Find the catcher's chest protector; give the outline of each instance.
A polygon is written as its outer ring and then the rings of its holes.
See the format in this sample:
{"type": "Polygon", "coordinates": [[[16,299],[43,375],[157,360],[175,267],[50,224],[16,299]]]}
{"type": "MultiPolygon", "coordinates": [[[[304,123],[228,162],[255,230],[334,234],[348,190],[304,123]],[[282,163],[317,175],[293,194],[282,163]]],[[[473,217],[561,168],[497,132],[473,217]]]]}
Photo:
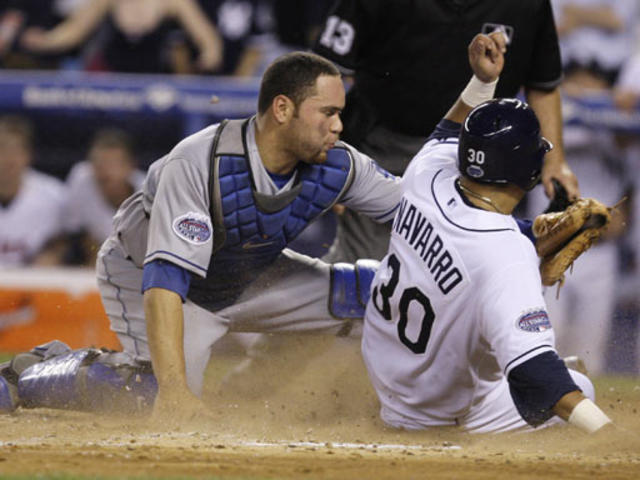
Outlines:
{"type": "Polygon", "coordinates": [[[265,195],[256,191],[244,143],[247,121],[231,120],[221,124],[213,144],[211,156],[211,172],[209,186],[211,198],[211,216],[214,226],[214,247],[207,278],[203,280],[194,278],[188,297],[198,304],[211,310],[216,310],[231,304],[248,284],[254,279],[258,270],[273,262],[284,248],[299,235],[304,228],[321,214],[331,208],[348,188],[353,177],[353,160],[346,149],[335,148],[328,151],[326,163],[313,165],[302,163],[298,164],[296,181],[291,189],[274,195],[265,195]]]}

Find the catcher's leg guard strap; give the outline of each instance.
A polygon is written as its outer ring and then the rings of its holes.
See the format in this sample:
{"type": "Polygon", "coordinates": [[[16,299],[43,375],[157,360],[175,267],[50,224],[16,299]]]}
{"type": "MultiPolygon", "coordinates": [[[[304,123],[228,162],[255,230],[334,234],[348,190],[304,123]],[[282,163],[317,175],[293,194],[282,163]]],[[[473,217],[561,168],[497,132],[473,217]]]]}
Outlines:
{"type": "Polygon", "coordinates": [[[117,360],[122,360],[119,354],[104,352],[94,349],[81,349],[43,361],[28,368],[18,378],[18,393],[21,401],[29,407],[70,408],[94,411],[108,410],[135,411],[153,403],[157,389],[157,385],[149,367],[137,364],[119,364],[117,360]]]}
{"type": "Polygon", "coordinates": [[[346,263],[337,263],[332,265],[331,270],[331,281],[329,305],[330,312],[334,317],[345,319],[362,318],[364,315],[365,308],[370,296],[370,287],[379,263],[377,260],[358,260],[355,265],[346,263]]]}

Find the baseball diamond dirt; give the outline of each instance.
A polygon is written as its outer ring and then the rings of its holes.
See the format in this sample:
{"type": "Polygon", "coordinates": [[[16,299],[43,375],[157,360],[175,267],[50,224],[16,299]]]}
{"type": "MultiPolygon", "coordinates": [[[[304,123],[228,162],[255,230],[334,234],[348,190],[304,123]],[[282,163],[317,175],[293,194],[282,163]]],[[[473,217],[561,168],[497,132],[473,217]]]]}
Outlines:
{"type": "MultiPolygon", "coordinates": [[[[131,478],[357,479],[484,479],[583,478],[640,479],[640,378],[602,378],[597,380],[598,402],[623,430],[603,438],[589,437],[571,428],[550,428],[527,434],[485,435],[462,434],[453,429],[424,432],[404,432],[385,427],[377,416],[377,398],[369,385],[356,341],[339,339],[334,343],[310,337],[296,337],[293,347],[273,362],[260,362],[260,368],[251,375],[222,382],[217,370],[210,369],[205,399],[220,420],[216,425],[184,426],[172,429],[151,427],[144,415],[137,418],[43,409],[20,409],[11,415],[0,415],[0,477],[41,478],[131,478]],[[312,350],[320,353],[300,371],[292,368],[294,356],[312,350]]],[[[234,362],[228,357],[214,357],[213,365],[229,367],[234,362]]]]}

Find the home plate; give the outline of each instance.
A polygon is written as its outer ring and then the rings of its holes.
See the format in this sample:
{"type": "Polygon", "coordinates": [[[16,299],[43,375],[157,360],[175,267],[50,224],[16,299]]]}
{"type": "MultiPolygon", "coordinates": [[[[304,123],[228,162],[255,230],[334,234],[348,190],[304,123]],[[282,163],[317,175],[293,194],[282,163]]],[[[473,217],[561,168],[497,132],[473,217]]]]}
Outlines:
{"type": "Polygon", "coordinates": [[[400,451],[410,450],[429,451],[445,451],[461,450],[462,446],[446,443],[436,446],[413,445],[397,444],[372,444],[345,442],[316,442],[310,441],[288,442],[272,442],[250,441],[248,442],[241,442],[241,445],[251,447],[278,447],[301,448],[321,448],[344,449],[353,449],[375,451],[379,450],[400,451]]]}

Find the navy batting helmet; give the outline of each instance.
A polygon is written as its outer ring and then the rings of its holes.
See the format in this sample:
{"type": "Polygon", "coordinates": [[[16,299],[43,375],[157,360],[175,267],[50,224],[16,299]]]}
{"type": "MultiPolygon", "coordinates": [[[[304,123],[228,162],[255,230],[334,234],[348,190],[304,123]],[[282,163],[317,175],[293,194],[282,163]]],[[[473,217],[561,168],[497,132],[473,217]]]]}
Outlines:
{"type": "Polygon", "coordinates": [[[531,190],[540,180],[544,155],[553,148],[551,143],[540,135],[540,124],[533,110],[525,103],[516,99],[495,99],[484,103],[473,109],[465,119],[459,141],[458,166],[461,173],[472,180],[483,183],[514,184],[525,190],[531,190]]]}

